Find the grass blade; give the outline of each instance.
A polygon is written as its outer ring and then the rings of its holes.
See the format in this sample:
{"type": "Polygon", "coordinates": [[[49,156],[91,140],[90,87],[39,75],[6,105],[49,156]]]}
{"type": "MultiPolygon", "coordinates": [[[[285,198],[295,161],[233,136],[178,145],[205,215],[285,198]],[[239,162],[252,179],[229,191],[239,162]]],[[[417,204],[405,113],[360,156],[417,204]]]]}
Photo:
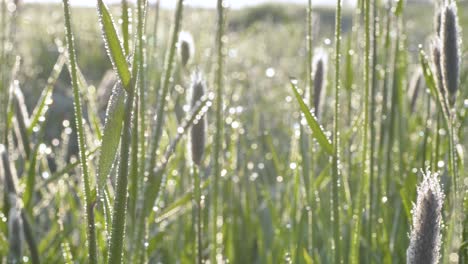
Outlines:
{"type": "Polygon", "coordinates": [[[122,122],[124,118],[125,98],[125,93],[119,82],[114,87],[108,105],[106,113],[106,118],[101,146],[98,169],[98,189],[103,190],[107,178],[110,172],[116,156],[122,130],[122,122]]]}
{"type": "Polygon", "coordinates": [[[102,0],[98,0],[98,11],[103,34],[103,38],[111,61],[114,68],[120,79],[125,90],[129,91],[130,82],[131,78],[131,74],[126,60],[125,53],[118,35],[116,31],[115,25],[112,17],[107,7],[102,0]]]}
{"type": "Polygon", "coordinates": [[[94,217],[94,202],[91,196],[91,189],[88,165],[86,155],[86,151],[83,119],[80,93],[78,83],[74,39],[71,27],[71,16],[69,4],[69,0],[63,0],[64,11],[65,19],[66,35],[68,50],[69,68],[73,89],[75,121],[76,125],[79,150],[79,157],[84,184],[85,212],[87,236],[88,252],[89,263],[93,264],[98,263],[97,256],[97,248],[95,228],[94,217]]]}
{"type": "Polygon", "coordinates": [[[310,112],[307,106],[303,100],[295,84],[291,80],[291,87],[298,102],[301,110],[304,115],[309,126],[312,131],[313,136],[324,150],[330,155],[334,154],[333,153],[333,147],[326,135],[321,126],[318,122],[316,117],[310,112]]]}

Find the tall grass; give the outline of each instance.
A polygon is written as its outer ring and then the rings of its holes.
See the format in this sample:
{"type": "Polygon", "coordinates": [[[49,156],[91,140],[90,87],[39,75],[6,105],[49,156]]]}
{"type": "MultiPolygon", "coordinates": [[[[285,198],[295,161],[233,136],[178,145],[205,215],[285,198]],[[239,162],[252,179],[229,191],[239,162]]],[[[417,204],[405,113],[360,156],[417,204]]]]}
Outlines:
{"type": "Polygon", "coordinates": [[[462,29],[468,23],[465,3],[442,3],[432,6],[403,1],[389,2],[362,0],[352,7],[339,0],[333,8],[323,8],[309,0],[306,5],[266,5],[238,10],[230,8],[224,0],[213,1],[213,9],[195,9],[178,0],[170,10],[149,1],[120,1],[114,6],[98,0],[96,9],[72,7],[64,0],[62,9],[2,0],[0,7],[1,168],[0,235],[0,263],[245,263],[464,263],[467,258],[466,147],[468,70],[462,29]],[[199,75],[190,80],[190,72],[206,72],[206,88],[199,75]],[[60,74],[66,62],[70,75],[60,74]],[[194,36],[187,43],[183,34],[194,36]],[[434,12],[434,17],[420,14],[434,12]]]}
{"type": "Polygon", "coordinates": [[[85,208],[85,216],[87,228],[86,229],[87,234],[88,254],[89,262],[93,264],[98,262],[97,253],[97,246],[94,215],[95,195],[92,197],[92,190],[86,154],[87,149],[85,143],[85,139],[81,99],[78,83],[75,49],[74,39],[71,24],[71,15],[69,1],[65,0],[63,2],[65,20],[66,34],[68,52],[69,68],[73,90],[75,122],[76,126],[79,149],[79,156],[84,186],[85,208]]]}

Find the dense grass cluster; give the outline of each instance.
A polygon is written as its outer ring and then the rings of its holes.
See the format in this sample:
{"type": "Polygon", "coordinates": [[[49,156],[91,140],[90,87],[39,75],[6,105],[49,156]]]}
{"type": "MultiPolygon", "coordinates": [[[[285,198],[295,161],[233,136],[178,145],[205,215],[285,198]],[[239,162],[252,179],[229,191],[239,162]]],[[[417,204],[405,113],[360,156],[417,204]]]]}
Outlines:
{"type": "Polygon", "coordinates": [[[358,0],[355,6],[345,6],[338,0],[334,9],[313,6],[310,0],[303,6],[264,5],[243,10],[230,10],[222,0],[216,1],[216,10],[190,8],[178,0],[173,10],[160,9],[159,2],[121,0],[121,5],[107,6],[104,0],[96,0],[96,8],[72,8],[67,0],[60,7],[25,4],[20,1],[0,0],[0,195],[0,263],[411,263],[468,263],[468,179],[466,171],[468,137],[468,68],[463,29],[468,27],[467,3],[446,0],[428,4],[399,1],[358,0]]]}

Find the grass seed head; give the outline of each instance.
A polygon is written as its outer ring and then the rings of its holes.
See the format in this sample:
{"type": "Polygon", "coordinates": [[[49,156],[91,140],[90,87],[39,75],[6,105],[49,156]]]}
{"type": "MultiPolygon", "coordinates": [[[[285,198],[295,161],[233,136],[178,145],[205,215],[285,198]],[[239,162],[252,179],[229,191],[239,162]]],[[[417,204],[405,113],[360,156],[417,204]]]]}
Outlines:
{"type": "MultiPolygon", "coordinates": [[[[205,142],[206,119],[205,116],[199,116],[191,128],[190,138],[191,152],[191,156],[192,160],[195,164],[199,166],[201,165],[204,152],[205,142]]],[[[206,86],[205,82],[201,73],[195,72],[192,77],[190,103],[192,111],[197,104],[204,95],[205,94],[206,86]]]]}
{"type": "Polygon", "coordinates": [[[441,52],[441,62],[443,83],[445,88],[448,92],[449,97],[448,98],[451,105],[454,104],[459,84],[460,66],[460,41],[461,43],[460,31],[458,23],[457,8],[455,2],[446,5],[442,11],[441,26],[441,43],[442,47],[441,52]]]}
{"type": "Polygon", "coordinates": [[[432,53],[433,71],[435,74],[437,84],[437,88],[438,88],[442,95],[445,95],[445,89],[443,81],[442,73],[441,60],[441,42],[439,37],[436,37],[433,42],[432,47],[432,53]]]}
{"type": "Polygon", "coordinates": [[[322,99],[323,93],[324,88],[326,84],[327,68],[328,57],[326,52],[322,49],[318,49],[315,53],[313,61],[313,70],[314,100],[314,107],[316,116],[319,117],[322,99]]]}
{"type": "Polygon", "coordinates": [[[178,52],[180,60],[182,67],[186,67],[187,65],[193,58],[195,50],[194,43],[192,35],[189,32],[183,31],[179,33],[178,46],[177,44],[178,50],[178,52]]]}
{"type": "Polygon", "coordinates": [[[412,211],[413,217],[412,221],[413,221],[410,237],[410,244],[407,250],[407,264],[434,264],[438,263],[440,257],[439,253],[441,245],[442,205],[443,205],[444,196],[436,173],[427,172],[417,190],[417,201],[412,211]]]}

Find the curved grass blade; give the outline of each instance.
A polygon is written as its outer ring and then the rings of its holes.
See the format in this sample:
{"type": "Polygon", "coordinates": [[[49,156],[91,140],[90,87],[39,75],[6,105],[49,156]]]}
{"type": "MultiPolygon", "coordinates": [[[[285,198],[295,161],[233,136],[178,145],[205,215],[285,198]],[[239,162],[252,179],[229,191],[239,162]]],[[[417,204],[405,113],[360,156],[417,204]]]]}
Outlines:
{"type": "Polygon", "coordinates": [[[130,85],[131,75],[125,56],[122,44],[116,31],[116,28],[111,15],[107,7],[102,0],[98,0],[98,9],[100,20],[101,25],[106,47],[111,61],[113,66],[121,81],[124,88],[128,91],[130,85]]]}
{"type": "Polygon", "coordinates": [[[309,126],[313,133],[312,134],[313,136],[324,150],[330,155],[334,154],[333,153],[333,147],[329,140],[325,134],[321,126],[314,115],[312,115],[307,106],[303,100],[296,86],[292,80],[291,82],[291,87],[298,102],[301,110],[304,115],[309,126]]]}

